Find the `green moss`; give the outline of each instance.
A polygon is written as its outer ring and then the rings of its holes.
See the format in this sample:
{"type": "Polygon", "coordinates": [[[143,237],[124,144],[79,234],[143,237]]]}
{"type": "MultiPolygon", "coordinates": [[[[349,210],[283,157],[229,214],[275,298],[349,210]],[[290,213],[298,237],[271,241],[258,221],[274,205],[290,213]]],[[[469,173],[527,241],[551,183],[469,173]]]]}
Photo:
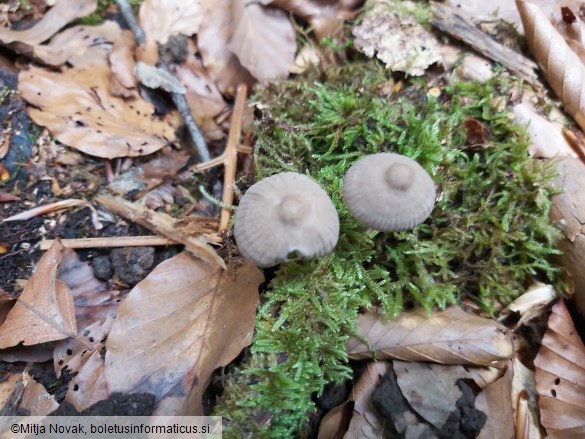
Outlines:
{"type": "Polygon", "coordinates": [[[307,413],[315,408],[310,395],[321,392],[326,383],[351,377],[343,344],[354,331],[358,309],[378,305],[391,317],[407,307],[419,306],[429,311],[459,302],[463,298],[470,298],[490,314],[520,295],[533,278],[555,282],[557,270],[549,261],[558,231],[548,223],[551,170],[527,156],[527,136],[524,129],[511,124],[506,111],[499,111],[492,103],[497,96],[505,96],[512,82],[499,75],[487,83],[448,83],[437,101],[415,84],[389,99],[379,95],[387,74],[373,62],[310,75],[261,90],[255,99],[262,104],[262,116],[256,127],[255,161],[258,179],[283,171],[295,171],[307,174],[319,182],[332,198],[340,217],[340,240],[333,253],[316,260],[292,263],[279,268],[262,298],[251,355],[242,369],[233,369],[226,378],[226,389],[216,412],[230,421],[225,437],[292,437],[307,423],[307,413]],[[341,199],[342,177],[353,162],[363,155],[384,151],[395,152],[415,158],[432,176],[438,187],[438,199],[430,219],[409,232],[383,233],[367,230],[353,219],[341,199]],[[488,126],[486,142],[477,151],[469,147],[464,121],[472,118],[488,126]]]}
{"type": "MultiPolygon", "coordinates": [[[[98,0],[98,4],[96,10],[92,13],[86,16],[79,19],[78,22],[79,24],[88,25],[98,25],[104,22],[106,18],[108,12],[108,8],[116,4],[116,0],[98,0]]],[[[142,3],[142,0],[129,0],[129,3],[136,11],[138,6],[142,3]]]]}

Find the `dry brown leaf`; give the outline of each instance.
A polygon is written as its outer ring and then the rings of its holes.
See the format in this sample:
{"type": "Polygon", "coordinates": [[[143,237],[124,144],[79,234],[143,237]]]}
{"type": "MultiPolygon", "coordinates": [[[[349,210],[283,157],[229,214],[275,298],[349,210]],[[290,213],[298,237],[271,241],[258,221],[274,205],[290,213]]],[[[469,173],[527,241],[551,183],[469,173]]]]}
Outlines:
{"type": "Polygon", "coordinates": [[[559,438],[585,436],[585,347],[575,328],[572,320],[562,300],[553,307],[548,323],[548,328],[543,338],[541,347],[537,356],[534,361],[536,380],[536,385],[539,396],[538,404],[540,408],[541,422],[548,434],[559,438]]]}
{"type": "Polygon", "coordinates": [[[186,90],[186,99],[190,110],[198,125],[204,133],[207,139],[218,139],[218,134],[223,137],[223,131],[218,127],[213,118],[219,114],[225,109],[227,105],[220,92],[213,81],[204,68],[200,60],[196,58],[193,54],[190,54],[182,64],[169,66],[171,70],[186,90]]]}
{"type": "Polygon", "coordinates": [[[449,366],[416,362],[393,361],[393,368],[402,393],[412,407],[422,418],[440,430],[444,425],[452,412],[456,411],[457,400],[461,397],[462,393],[456,383],[458,379],[467,378],[468,374],[463,366],[449,366]],[[424,397],[421,399],[421,389],[424,389],[424,397]]]}
{"type": "Polygon", "coordinates": [[[39,44],[47,40],[59,30],[71,21],[89,14],[94,11],[97,6],[98,0],[61,0],[55,7],[51,8],[37,24],[31,28],[23,31],[13,30],[6,28],[0,28],[0,42],[4,44],[15,43],[21,43],[21,53],[27,46],[39,44]]]}
{"type": "MultiPolygon", "coordinates": [[[[445,364],[463,364],[496,366],[511,358],[513,350],[511,341],[505,327],[491,320],[467,314],[458,307],[453,306],[444,311],[428,315],[422,310],[404,313],[392,321],[388,321],[381,315],[370,311],[358,317],[358,334],[369,342],[378,359],[396,359],[404,361],[428,361],[445,364]]],[[[351,338],[346,345],[350,359],[372,358],[374,353],[366,345],[356,338],[351,338]]]]}
{"type": "Polygon", "coordinates": [[[137,96],[130,100],[124,100],[109,93],[110,72],[108,67],[97,65],[90,69],[71,69],[61,73],[56,73],[33,67],[19,75],[19,90],[26,101],[34,107],[29,108],[30,117],[39,125],[46,126],[57,139],[63,143],[91,155],[105,158],[132,157],[150,154],[160,149],[175,139],[174,127],[156,117],[154,106],[137,96]]]}
{"type": "Polygon", "coordinates": [[[344,435],[348,428],[352,415],[352,407],[347,401],[342,404],[331,409],[322,419],[320,423],[317,439],[343,439],[344,435]]]}
{"type": "Polygon", "coordinates": [[[254,82],[254,78],[240,63],[237,57],[228,49],[227,45],[231,38],[234,26],[232,15],[232,0],[217,0],[206,5],[204,16],[197,38],[198,47],[201,53],[204,65],[212,79],[223,93],[235,95],[236,86],[241,83],[251,86],[254,82]]]}
{"type": "Polygon", "coordinates": [[[101,355],[101,351],[103,347],[102,343],[99,343],[94,346],[94,350],[85,352],[86,358],[81,366],[76,370],[77,374],[69,383],[69,387],[66,395],[65,400],[73,405],[78,412],[80,412],[100,401],[107,399],[110,394],[108,390],[107,383],[104,373],[104,360],[101,355]]]}
{"type": "Polygon", "coordinates": [[[376,388],[380,380],[386,373],[391,364],[387,362],[368,362],[366,369],[357,382],[352,390],[349,400],[354,402],[353,414],[345,437],[366,438],[380,438],[384,430],[384,426],[371,401],[372,394],[376,388]]]}
{"type": "Polygon", "coordinates": [[[423,75],[428,67],[432,64],[442,62],[438,42],[435,36],[417,23],[414,17],[400,17],[394,12],[393,4],[382,0],[377,0],[371,8],[364,15],[361,23],[353,27],[352,32],[355,37],[354,43],[358,49],[370,58],[376,55],[386,66],[394,71],[400,71],[415,76],[423,75]]]}
{"type": "Polygon", "coordinates": [[[159,43],[165,44],[170,36],[181,34],[190,36],[198,32],[203,16],[203,4],[206,0],[146,0],[140,5],[139,16],[139,22],[141,27],[145,33],[147,41],[152,40],[159,43]]]}
{"type": "Polygon", "coordinates": [[[344,21],[355,17],[357,7],[362,6],[363,0],[342,0],[338,1],[306,0],[260,0],[259,3],[282,8],[289,11],[296,16],[300,17],[308,22],[318,41],[325,37],[335,35],[339,32],[343,25],[344,21]]]}
{"type": "Polygon", "coordinates": [[[20,362],[30,362],[34,363],[39,362],[39,363],[47,361],[53,358],[53,351],[54,347],[52,343],[45,343],[31,346],[24,346],[20,345],[10,348],[0,350],[0,361],[4,361],[9,363],[20,362]]]}
{"type": "Polygon", "coordinates": [[[525,124],[531,141],[528,150],[530,156],[537,158],[549,158],[569,155],[576,158],[578,155],[574,152],[562,133],[562,126],[554,124],[537,113],[525,104],[521,103],[513,107],[512,111],[515,117],[514,122],[521,124],[525,124]]]}
{"type": "Polygon", "coordinates": [[[15,298],[0,288],[0,326],[4,322],[9,312],[12,308],[15,302],[15,298]]]}
{"type": "Polygon", "coordinates": [[[6,372],[3,376],[3,378],[0,382],[0,415],[5,415],[5,411],[7,407],[11,402],[11,397],[14,391],[18,384],[21,374],[19,373],[10,373],[6,372]]]}
{"type": "Polygon", "coordinates": [[[52,357],[56,376],[60,377],[63,369],[66,367],[69,372],[78,372],[88,359],[90,354],[98,348],[95,347],[104,341],[110,330],[114,320],[112,317],[108,317],[104,322],[96,322],[80,331],[77,338],[72,338],[60,341],[55,345],[52,357]]]}
{"type": "Polygon", "coordinates": [[[547,308],[558,296],[556,292],[552,286],[539,283],[536,283],[523,294],[508,305],[505,309],[501,311],[498,320],[499,322],[503,323],[505,319],[513,313],[520,317],[520,319],[515,319],[514,328],[517,328],[532,319],[541,316],[545,313],[547,308]]]}
{"type": "Polygon", "coordinates": [[[512,383],[512,406],[515,410],[515,430],[517,439],[540,439],[544,436],[538,420],[538,411],[535,375],[534,371],[525,366],[518,357],[518,350],[512,361],[513,374],[512,383]]]}
{"type": "Polygon", "coordinates": [[[121,30],[118,24],[112,21],[107,21],[98,26],[77,26],[67,29],[59,34],[51,40],[50,44],[36,46],[31,56],[45,64],[52,66],[60,66],[66,62],[77,68],[86,68],[96,64],[107,65],[108,57],[112,49],[113,43],[119,39],[121,35],[121,30]]]}
{"type": "Polygon", "coordinates": [[[583,196],[583,187],[585,187],[585,165],[581,160],[565,157],[557,163],[556,170],[559,175],[555,181],[556,186],[564,190],[552,197],[552,206],[550,215],[551,221],[562,223],[563,239],[558,242],[558,247],[563,253],[559,258],[566,271],[569,278],[567,283],[572,284],[573,294],[572,298],[583,314],[585,314],[585,270],[583,270],[583,262],[585,258],[585,231],[582,226],[585,222],[585,200],[583,196]]]}
{"type": "Polygon", "coordinates": [[[119,308],[117,317],[106,342],[107,350],[105,372],[109,390],[113,392],[147,392],[154,394],[159,405],[158,415],[203,415],[201,397],[215,369],[229,363],[251,341],[254,325],[256,308],[259,300],[258,286],[263,280],[262,274],[255,266],[248,264],[236,268],[234,272],[226,273],[218,267],[212,267],[184,252],[163,262],[130,292],[119,308]]]}
{"type": "Polygon", "coordinates": [[[228,49],[237,56],[240,62],[257,80],[262,81],[280,79],[288,77],[289,68],[293,64],[296,51],[296,33],[287,13],[279,9],[267,7],[257,4],[249,3],[244,0],[235,0],[233,4],[234,29],[228,44],[228,49]]]}
{"type": "Polygon", "coordinates": [[[110,80],[110,90],[113,95],[124,97],[130,97],[135,95],[135,90],[137,86],[137,81],[135,73],[135,65],[134,58],[135,40],[132,32],[128,30],[123,30],[121,36],[114,43],[112,50],[109,55],[109,60],[112,74],[110,80]]]}
{"type": "Polygon", "coordinates": [[[504,376],[489,385],[478,394],[475,401],[475,407],[487,415],[486,423],[480,433],[479,438],[484,439],[498,438],[501,439],[514,439],[515,436],[514,407],[512,403],[512,381],[513,373],[512,362],[509,362],[507,370],[504,376]]]}
{"type": "Polygon", "coordinates": [[[580,61],[578,56],[570,48],[564,39],[554,27],[540,8],[536,5],[525,1],[517,0],[516,3],[523,23],[526,40],[536,60],[542,69],[549,84],[555,93],[562,101],[566,110],[575,120],[581,129],[585,130],[585,67],[580,61]]]}
{"type": "Polygon", "coordinates": [[[63,339],[74,335],[77,333],[73,300],[69,288],[62,282],[57,279],[58,266],[61,261],[63,247],[57,239],[52,247],[45,253],[39,262],[35,272],[29,279],[17,302],[9,313],[6,320],[0,327],[0,349],[15,346],[21,343],[28,345],[38,344],[63,339]]]}
{"type": "Polygon", "coordinates": [[[78,206],[88,203],[84,200],[72,199],[67,199],[34,208],[28,210],[12,216],[7,218],[3,220],[4,222],[9,221],[16,221],[25,220],[41,215],[65,209],[72,207],[78,206]]]}
{"type": "Polygon", "coordinates": [[[25,411],[27,413],[31,416],[45,416],[57,409],[59,405],[54,396],[49,394],[43,385],[37,382],[25,371],[22,375],[22,380],[24,388],[19,404],[19,410],[25,411]]]}

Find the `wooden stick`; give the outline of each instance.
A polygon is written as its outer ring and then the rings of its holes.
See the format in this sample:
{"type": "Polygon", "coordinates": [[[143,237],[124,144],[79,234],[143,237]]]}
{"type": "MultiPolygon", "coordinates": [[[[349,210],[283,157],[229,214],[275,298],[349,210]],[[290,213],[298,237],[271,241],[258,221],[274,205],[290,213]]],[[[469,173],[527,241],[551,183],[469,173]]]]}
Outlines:
{"type": "MultiPolygon", "coordinates": [[[[232,206],[234,197],[233,186],[235,182],[237,167],[237,161],[238,147],[240,143],[243,119],[243,114],[245,110],[245,104],[247,92],[247,88],[245,84],[240,84],[237,89],[236,97],[229,131],[227,145],[225,150],[221,155],[225,156],[224,169],[224,180],[222,201],[224,205],[232,206]]],[[[219,233],[223,233],[228,229],[231,212],[232,210],[223,208],[220,214],[219,233]]]]}
{"type": "Polygon", "coordinates": [[[223,260],[212,247],[203,242],[196,237],[187,235],[179,228],[175,226],[176,220],[172,217],[164,213],[154,211],[143,205],[127,201],[121,198],[104,195],[98,195],[95,200],[109,210],[143,226],[172,240],[183,244],[188,251],[195,256],[213,265],[218,265],[225,270],[226,266],[223,260]]]}
{"type": "MultiPolygon", "coordinates": [[[[129,247],[150,246],[158,246],[175,245],[177,242],[161,236],[133,236],[129,237],[106,237],[90,238],[68,239],[61,239],[62,246],[74,249],[103,248],[129,247]]],[[[42,240],[40,244],[40,250],[48,250],[53,244],[55,240],[42,240]]]]}
{"type": "Polygon", "coordinates": [[[431,2],[431,9],[433,16],[430,23],[444,32],[464,42],[483,55],[503,65],[519,77],[538,88],[543,88],[536,73],[538,66],[531,60],[495,41],[464,18],[458,14],[456,10],[437,2],[431,2]]]}

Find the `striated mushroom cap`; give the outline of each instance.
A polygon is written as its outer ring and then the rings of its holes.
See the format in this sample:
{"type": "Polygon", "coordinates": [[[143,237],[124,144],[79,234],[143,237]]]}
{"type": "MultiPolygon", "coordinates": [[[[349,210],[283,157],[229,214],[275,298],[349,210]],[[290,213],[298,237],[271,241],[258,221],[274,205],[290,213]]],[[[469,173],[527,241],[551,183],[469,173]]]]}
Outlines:
{"type": "Polygon", "coordinates": [[[345,202],[356,219],[367,226],[382,231],[396,231],[409,229],[425,221],[433,210],[436,195],[434,183],[430,176],[417,162],[410,158],[402,155],[391,153],[379,153],[364,157],[351,166],[344,177],[343,188],[345,202]]]}
{"type": "Polygon", "coordinates": [[[274,175],[262,180],[250,187],[241,200],[235,215],[234,234],[242,255],[260,267],[270,267],[289,260],[289,255],[294,252],[303,259],[309,259],[329,253],[336,245],[339,234],[339,220],[337,212],[326,192],[313,180],[302,174],[289,172],[274,175]]]}

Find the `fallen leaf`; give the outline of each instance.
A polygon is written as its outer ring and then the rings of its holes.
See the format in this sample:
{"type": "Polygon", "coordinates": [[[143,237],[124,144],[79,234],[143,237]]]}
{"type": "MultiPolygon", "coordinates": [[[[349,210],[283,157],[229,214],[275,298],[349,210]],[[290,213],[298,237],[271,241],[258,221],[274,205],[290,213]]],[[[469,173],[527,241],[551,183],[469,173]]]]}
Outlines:
{"type": "Polygon", "coordinates": [[[370,311],[358,317],[358,334],[369,342],[371,348],[356,338],[350,338],[346,346],[350,359],[359,359],[372,358],[374,354],[377,359],[396,359],[404,361],[428,361],[445,364],[462,364],[496,366],[511,358],[513,350],[511,340],[507,333],[506,328],[492,320],[479,317],[468,314],[458,307],[453,306],[444,311],[429,315],[423,310],[404,313],[392,321],[388,321],[381,315],[370,311]]]}
{"type": "Polygon", "coordinates": [[[0,326],[4,322],[9,312],[12,308],[15,302],[15,298],[0,288],[0,326]]]}
{"type": "Polygon", "coordinates": [[[393,361],[393,367],[402,393],[414,410],[425,420],[440,430],[450,416],[456,409],[457,400],[461,397],[462,393],[456,383],[457,379],[465,378],[467,374],[463,366],[448,366],[416,362],[393,361]]]}
{"type": "Polygon", "coordinates": [[[37,382],[25,371],[22,375],[21,380],[22,378],[24,389],[19,404],[19,410],[24,412],[31,416],[44,416],[54,411],[59,407],[59,403],[56,401],[54,396],[49,394],[43,385],[37,382]]]}
{"type": "Polygon", "coordinates": [[[111,68],[110,87],[110,91],[114,96],[131,97],[136,94],[137,80],[135,73],[134,51],[135,47],[135,40],[132,32],[128,30],[124,30],[119,38],[115,41],[112,49],[109,55],[109,61],[111,68]]]}
{"type": "Polygon", "coordinates": [[[110,391],[127,393],[144,392],[154,394],[159,405],[158,415],[203,415],[201,398],[214,370],[229,363],[251,341],[259,298],[257,289],[263,278],[260,271],[251,264],[245,264],[229,274],[217,266],[212,267],[184,252],[161,263],[141,282],[131,291],[119,307],[117,317],[106,342],[105,374],[110,391]]]}
{"type": "Polygon", "coordinates": [[[77,337],[60,341],[55,345],[52,357],[56,376],[60,377],[62,372],[66,367],[69,372],[75,373],[78,372],[88,359],[90,354],[105,340],[112,326],[114,319],[109,317],[103,322],[95,322],[79,332],[77,337]]]}
{"type": "Polygon", "coordinates": [[[526,105],[521,103],[513,107],[514,120],[516,123],[526,125],[526,129],[530,137],[530,144],[528,148],[529,155],[536,158],[548,158],[564,156],[578,157],[562,134],[562,126],[554,124],[534,111],[526,105]]]}
{"type": "Polygon", "coordinates": [[[539,283],[537,283],[529,288],[527,292],[523,294],[508,305],[505,309],[501,311],[498,320],[501,324],[509,315],[514,314],[519,315],[520,319],[514,324],[514,328],[516,328],[532,319],[542,315],[551,303],[559,297],[552,286],[539,283]]]}
{"type": "Polygon", "coordinates": [[[159,43],[165,44],[170,36],[181,34],[190,36],[198,32],[201,23],[203,18],[203,4],[207,0],[146,0],[141,3],[139,14],[139,20],[140,26],[145,33],[147,40],[152,40],[159,43]]]}
{"type": "Polygon", "coordinates": [[[421,76],[430,65],[442,62],[438,41],[436,37],[417,23],[413,16],[401,17],[394,12],[392,3],[377,0],[370,9],[366,11],[360,24],[353,27],[352,32],[355,37],[354,45],[367,56],[371,58],[375,55],[389,68],[394,71],[400,71],[415,76],[421,76]]]}
{"type": "Polygon", "coordinates": [[[520,0],[516,0],[516,4],[521,16],[527,42],[535,59],[543,71],[545,77],[550,86],[562,102],[566,112],[572,116],[580,127],[585,130],[585,79],[585,67],[581,62],[577,54],[571,50],[564,39],[547,18],[544,12],[535,4],[520,0]]]}
{"type": "Polygon", "coordinates": [[[22,293],[18,298],[17,302],[9,313],[5,321],[0,327],[0,349],[15,346],[22,342],[25,346],[63,339],[74,335],[77,333],[73,301],[69,288],[62,282],[57,279],[58,266],[62,258],[63,247],[57,239],[52,247],[41,258],[34,273],[29,279],[22,293]]]}
{"type": "Polygon", "coordinates": [[[319,426],[319,431],[316,439],[343,439],[344,435],[347,431],[352,416],[353,410],[352,405],[345,401],[344,403],[330,410],[322,419],[319,426]]]}
{"type": "Polygon", "coordinates": [[[513,371],[512,362],[509,362],[508,368],[504,376],[489,385],[478,394],[475,401],[475,407],[483,412],[487,415],[487,420],[478,437],[481,439],[497,438],[502,439],[515,439],[515,428],[514,407],[512,403],[512,385],[513,371]]]}
{"type": "Polygon", "coordinates": [[[319,1],[311,0],[260,0],[259,3],[282,8],[286,10],[308,22],[318,41],[326,37],[336,35],[342,28],[344,21],[355,17],[357,8],[363,4],[362,0],[319,1]]]}
{"type": "Polygon", "coordinates": [[[71,403],[79,413],[98,402],[107,399],[110,395],[104,373],[104,360],[101,352],[103,348],[102,343],[98,343],[94,347],[93,351],[85,351],[86,358],[82,365],[76,371],[77,373],[69,383],[68,390],[65,397],[65,401],[71,403]]]}
{"type": "Polygon", "coordinates": [[[182,64],[175,64],[170,66],[170,69],[185,88],[187,92],[185,96],[190,110],[198,125],[204,133],[207,139],[218,139],[218,134],[223,137],[223,131],[218,127],[213,118],[225,110],[227,105],[216,85],[203,66],[201,61],[191,53],[182,64]]]}
{"type": "Polygon", "coordinates": [[[371,402],[372,394],[378,385],[379,381],[386,373],[391,364],[387,362],[368,362],[365,370],[353,388],[349,400],[354,402],[353,414],[345,437],[366,438],[377,438],[381,437],[384,430],[383,423],[371,402]]]}
{"type": "Polygon", "coordinates": [[[241,64],[259,81],[280,79],[288,76],[289,68],[293,64],[296,51],[296,33],[287,13],[279,9],[267,7],[258,4],[245,2],[244,0],[237,0],[232,3],[234,22],[234,28],[227,47],[231,52],[237,56],[241,64]]]}
{"type": "Polygon", "coordinates": [[[197,43],[205,66],[210,76],[221,92],[234,95],[238,84],[243,83],[249,86],[253,85],[254,79],[250,73],[243,67],[238,59],[227,46],[231,38],[234,27],[232,14],[233,0],[217,0],[206,5],[204,15],[197,38],[197,43]]]}
{"type": "Polygon", "coordinates": [[[175,140],[174,127],[156,117],[154,106],[138,96],[131,100],[117,97],[110,94],[109,90],[110,72],[108,67],[97,65],[90,69],[71,69],[61,73],[57,73],[34,67],[20,73],[18,87],[24,99],[33,106],[28,109],[31,117],[38,125],[46,126],[57,139],[63,143],[91,155],[106,158],[142,156],[153,153],[175,140]]]}
{"type": "Polygon", "coordinates": [[[536,384],[534,370],[530,369],[523,364],[518,357],[518,349],[516,354],[512,361],[513,374],[511,395],[512,399],[512,404],[515,414],[515,431],[517,439],[540,439],[544,436],[538,420],[538,412],[536,384]]]}
{"type": "Polygon", "coordinates": [[[55,36],[49,44],[37,46],[31,56],[36,60],[50,66],[60,66],[67,63],[77,68],[86,68],[98,64],[107,65],[109,55],[112,50],[113,43],[121,37],[121,30],[118,24],[113,21],[107,21],[98,26],[77,26],[69,28],[55,36]]]}
{"type": "Polygon", "coordinates": [[[5,416],[7,410],[11,404],[11,397],[19,382],[21,374],[19,373],[8,373],[8,370],[3,376],[0,382],[0,415],[5,416]]]}
{"type": "Polygon", "coordinates": [[[537,391],[539,395],[538,404],[540,408],[541,422],[549,435],[556,437],[583,437],[585,433],[585,347],[574,326],[574,325],[562,299],[553,308],[548,323],[548,327],[543,338],[541,347],[534,361],[537,391]]]}
{"type": "Polygon", "coordinates": [[[41,215],[65,209],[72,207],[78,206],[88,203],[84,200],[72,199],[63,200],[34,208],[28,210],[4,219],[3,222],[14,221],[26,220],[41,215]]]}
{"type": "Polygon", "coordinates": [[[18,44],[11,46],[20,53],[26,53],[31,47],[39,44],[47,40],[68,23],[76,19],[89,14],[94,11],[97,6],[98,0],[60,0],[56,6],[50,9],[38,23],[31,28],[26,30],[12,30],[8,28],[0,28],[0,42],[5,45],[12,43],[18,44]]]}

